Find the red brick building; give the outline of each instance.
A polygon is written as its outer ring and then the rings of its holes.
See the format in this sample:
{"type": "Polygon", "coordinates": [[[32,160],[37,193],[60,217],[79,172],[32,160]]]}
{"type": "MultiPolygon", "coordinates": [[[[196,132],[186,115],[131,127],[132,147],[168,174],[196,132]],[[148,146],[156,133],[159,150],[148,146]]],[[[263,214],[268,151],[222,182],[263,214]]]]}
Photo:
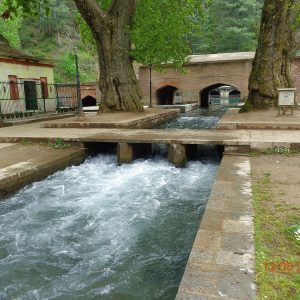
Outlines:
{"type": "MultiPolygon", "coordinates": [[[[248,82],[254,56],[254,52],[242,52],[238,53],[211,54],[205,55],[192,55],[189,62],[184,65],[183,71],[179,71],[171,67],[166,66],[162,73],[152,69],[152,98],[154,104],[159,104],[194,103],[196,102],[205,107],[208,103],[209,92],[221,86],[231,86],[240,92],[241,100],[248,95],[248,82]]],[[[139,81],[143,96],[144,105],[149,103],[150,87],[150,71],[149,67],[141,66],[139,72],[139,81]]],[[[295,67],[296,88],[300,91],[300,56],[294,59],[295,67]]]]}

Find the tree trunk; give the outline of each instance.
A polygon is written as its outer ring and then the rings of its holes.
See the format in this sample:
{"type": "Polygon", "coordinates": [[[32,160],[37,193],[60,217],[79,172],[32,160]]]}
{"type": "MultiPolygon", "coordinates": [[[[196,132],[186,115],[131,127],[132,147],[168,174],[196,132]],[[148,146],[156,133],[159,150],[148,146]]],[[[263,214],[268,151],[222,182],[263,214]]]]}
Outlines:
{"type": "Polygon", "coordinates": [[[101,92],[100,112],[111,111],[143,111],[143,106],[141,100],[141,93],[132,64],[130,53],[130,36],[128,31],[132,25],[134,15],[136,6],[136,0],[114,0],[109,12],[102,11],[95,0],[74,0],[77,7],[83,17],[89,26],[96,42],[99,59],[100,73],[100,77],[99,84],[101,92]]]}
{"type": "Polygon", "coordinates": [[[277,103],[278,92],[277,88],[289,88],[294,86],[294,79],[292,69],[292,59],[294,55],[295,35],[295,26],[293,26],[295,18],[298,13],[298,0],[265,0],[262,15],[261,25],[258,44],[249,81],[249,96],[248,100],[252,103],[255,108],[262,108],[271,106],[277,103]]]}

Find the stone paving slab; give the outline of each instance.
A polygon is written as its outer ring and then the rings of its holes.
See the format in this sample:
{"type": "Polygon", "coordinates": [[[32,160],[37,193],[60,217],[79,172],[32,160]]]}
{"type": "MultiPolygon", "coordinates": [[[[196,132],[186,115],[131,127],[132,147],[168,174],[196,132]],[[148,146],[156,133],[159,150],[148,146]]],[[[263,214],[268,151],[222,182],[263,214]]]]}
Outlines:
{"type": "Polygon", "coordinates": [[[47,128],[152,128],[157,125],[165,123],[173,119],[178,117],[180,113],[180,109],[164,109],[154,108],[150,109],[146,108],[144,112],[116,112],[99,114],[93,113],[85,113],[83,118],[74,117],[62,120],[56,120],[42,123],[41,126],[47,128]]]}
{"type": "Polygon", "coordinates": [[[31,144],[24,145],[20,144],[10,144],[0,144],[0,200],[5,196],[30,183],[41,179],[59,170],[63,169],[67,166],[81,163],[85,158],[85,151],[77,147],[72,147],[64,149],[56,149],[45,146],[47,145],[31,144]]]}
{"type": "Polygon", "coordinates": [[[75,115],[75,113],[65,113],[61,114],[55,113],[40,113],[42,114],[37,114],[30,117],[19,118],[7,119],[3,120],[3,124],[1,125],[8,126],[13,126],[22,125],[30,123],[34,123],[39,122],[53,120],[68,118],[76,116],[75,115]]]}
{"type": "Polygon", "coordinates": [[[249,157],[225,155],[223,159],[202,219],[199,230],[196,236],[190,256],[179,289],[176,300],[217,299],[247,300],[255,299],[256,293],[254,267],[255,252],[254,245],[254,237],[253,215],[249,157]],[[244,203],[244,206],[240,206],[239,203],[244,203]]]}
{"type": "MultiPolygon", "coordinates": [[[[294,148],[300,148],[300,131],[296,130],[285,132],[286,131],[264,130],[202,130],[150,129],[117,129],[95,128],[41,128],[39,123],[33,123],[31,124],[2,128],[0,128],[0,142],[9,143],[19,142],[25,139],[38,142],[43,141],[52,140],[56,138],[61,138],[68,142],[111,142],[115,143],[119,142],[130,143],[153,143],[176,144],[210,144],[239,146],[249,146],[252,148],[265,148],[277,146],[282,146],[294,148]]],[[[226,180],[225,176],[222,180],[226,180]]]]}
{"type": "Polygon", "coordinates": [[[293,117],[290,113],[290,111],[285,115],[277,116],[277,109],[274,108],[267,110],[256,111],[247,113],[238,113],[240,109],[234,108],[230,108],[225,114],[218,122],[216,128],[219,129],[234,130],[238,129],[251,130],[257,129],[258,130],[300,130],[300,109],[294,109],[293,117]]]}

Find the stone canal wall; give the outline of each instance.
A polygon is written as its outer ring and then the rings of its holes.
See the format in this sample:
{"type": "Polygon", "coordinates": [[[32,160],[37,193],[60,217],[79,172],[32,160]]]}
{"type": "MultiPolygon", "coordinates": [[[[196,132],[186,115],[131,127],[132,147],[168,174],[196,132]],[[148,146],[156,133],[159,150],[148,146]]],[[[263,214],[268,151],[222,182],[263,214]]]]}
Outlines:
{"type": "Polygon", "coordinates": [[[256,291],[255,285],[254,260],[255,255],[254,242],[254,234],[251,181],[250,176],[250,165],[249,158],[245,156],[224,155],[222,162],[203,216],[201,224],[193,245],[193,246],[179,290],[176,300],[209,299],[255,299],[256,291]]]}
{"type": "Polygon", "coordinates": [[[0,144],[0,200],[12,193],[28,184],[43,179],[49,175],[72,165],[77,165],[83,162],[86,157],[84,149],[74,146],[64,149],[56,149],[45,145],[25,143],[21,144],[0,144]]]}

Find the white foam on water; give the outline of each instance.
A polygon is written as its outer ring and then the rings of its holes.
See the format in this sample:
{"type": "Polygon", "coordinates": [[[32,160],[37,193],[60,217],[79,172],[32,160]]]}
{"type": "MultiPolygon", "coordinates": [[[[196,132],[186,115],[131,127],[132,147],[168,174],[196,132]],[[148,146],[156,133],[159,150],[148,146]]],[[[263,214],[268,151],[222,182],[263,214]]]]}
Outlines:
{"type": "Polygon", "coordinates": [[[122,294],[124,299],[173,299],[175,294],[199,224],[200,215],[205,206],[218,165],[211,163],[191,162],[186,169],[177,169],[167,162],[161,159],[139,160],[130,165],[118,167],[114,156],[99,156],[88,160],[80,166],[72,167],[57,173],[40,182],[34,183],[0,204],[0,298],[9,299],[61,299],[92,298],[115,299],[122,294]]]}

